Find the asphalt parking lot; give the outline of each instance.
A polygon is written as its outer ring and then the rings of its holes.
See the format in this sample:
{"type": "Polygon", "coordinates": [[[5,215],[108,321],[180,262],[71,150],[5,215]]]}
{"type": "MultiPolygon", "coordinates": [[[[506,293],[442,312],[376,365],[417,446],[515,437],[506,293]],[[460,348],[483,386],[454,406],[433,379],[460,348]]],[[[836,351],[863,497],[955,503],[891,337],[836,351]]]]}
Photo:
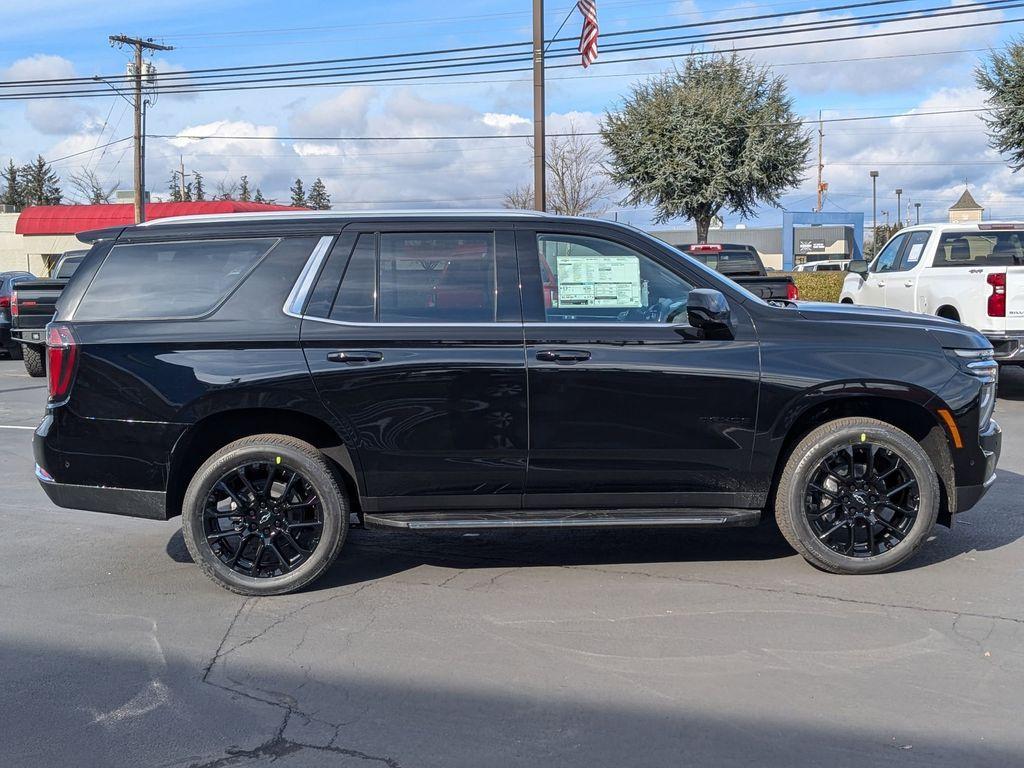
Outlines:
{"type": "Polygon", "coordinates": [[[31,433],[43,410],[46,383],[26,376],[20,362],[0,361],[0,627],[0,764],[23,766],[390,766],[855,766],[1024,765],[1024,450],[1024,369],[1004,371],[996,415],[1005,432],[999,482],[976,509],[959,517],[953,531],[941,527],[917,558],[893,574],[858,578],[826,575],[806,566],[769,527],[703,532],[484,533],[479,535],[414,535],[355,530],[333,569],[308,592],[284,597],[242,599],[215,586],[189,561],[177,520],[161,523],[58,509],[50,504],[32,477],[31,433]]]}

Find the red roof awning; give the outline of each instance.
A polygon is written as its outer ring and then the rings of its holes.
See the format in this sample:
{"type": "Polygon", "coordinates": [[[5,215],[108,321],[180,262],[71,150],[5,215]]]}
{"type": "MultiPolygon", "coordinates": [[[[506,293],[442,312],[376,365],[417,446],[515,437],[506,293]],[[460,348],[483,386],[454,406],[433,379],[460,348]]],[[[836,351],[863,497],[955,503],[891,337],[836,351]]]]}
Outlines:
{"type": "MultiPolygon", "coordinates": [[[[121,204],[36,206],[26,207],[19,216],[15,230],[18,235],[73,235],[83,231],[134,224],[134,207],[132,203],[121,204]]],[[[211,201],[150,203],[146,205],[146,220],[189,215],[255,212],[283,210],[305,210],[291,206],[224,200],[211,201]]]]}

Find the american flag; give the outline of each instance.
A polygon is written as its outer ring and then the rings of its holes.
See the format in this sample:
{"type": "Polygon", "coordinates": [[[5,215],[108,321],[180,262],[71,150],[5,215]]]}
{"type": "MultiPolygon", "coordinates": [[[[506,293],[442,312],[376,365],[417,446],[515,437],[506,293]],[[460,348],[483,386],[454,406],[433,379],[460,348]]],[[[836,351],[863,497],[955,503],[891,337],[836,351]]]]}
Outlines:
{"type": "Polygon", "coordinates": [[[596,0],[578,0],[577,6],[584,19],[578,50],[581,55],[582,65],[585,69],[598,58],[598,36],[599,32],[597,14],[596,0]]]}

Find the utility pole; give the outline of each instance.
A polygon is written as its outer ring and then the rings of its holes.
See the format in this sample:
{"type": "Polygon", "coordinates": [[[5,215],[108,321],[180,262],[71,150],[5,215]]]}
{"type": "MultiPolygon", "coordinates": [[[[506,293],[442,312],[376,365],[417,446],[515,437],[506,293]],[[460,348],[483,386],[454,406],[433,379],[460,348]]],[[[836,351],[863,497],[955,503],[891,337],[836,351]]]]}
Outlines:
{"type": "Polygon", "coordinates": [[[186,196],[186,183],[185,181],[186,175],[190,176],[193,174],[186,174],[184,169],[183,156],[179,155],[179,187],[181,200],[185,202],[186,196]]]}
{"type": "Polygon", "coordinates": [[[872,180],[872,196],[873,218],[872,217],[873,227],[872,246],[876,256],[878,251],[877,234],[877,179],[880,173],[876,170],[871,170],[869,174],[872,180]]]}
{"type": "Polygon", "coordinates": [[[920,225],[920,213],[921,203],[916,201],[914,205],[916,212],[916,224],[920,225]]]}
{"type": "Polygon", "coordinates": [[[817,178],[817,201],[816,212],[821,212],[823,205],[823,181],[822,177],[823,171],[823,124],[820,109],[819,112],[818,139],[818,155],[817,178]]]}
{"type": "Polygon", "coordinates": [[[895,191],[897,198],[897,214],[896,221],[898,226],[902,226],[901,211],[901,197],[903,192],[902,188],[896,188],[895,191]]]}
{"type": "Polygon", "coordinates": [[[122,46],[132,46],[135,52],[133,69],[134,85],[134,195],[135,223],[145,222],[144,177],[144,145],[142,84],[143,80],[143,50],[173,50],[173,47],[155,43],[150,39],[133,38],[123,35],[109,36],[110,43],[122,46]]]}
{"type": "Polygon", "coordinates": [[[534,208],[539,211],[546,211],[545,138],[545,102],[544,37],[543,0],[533,0],[533,70],[534,92],[534,208]]]}

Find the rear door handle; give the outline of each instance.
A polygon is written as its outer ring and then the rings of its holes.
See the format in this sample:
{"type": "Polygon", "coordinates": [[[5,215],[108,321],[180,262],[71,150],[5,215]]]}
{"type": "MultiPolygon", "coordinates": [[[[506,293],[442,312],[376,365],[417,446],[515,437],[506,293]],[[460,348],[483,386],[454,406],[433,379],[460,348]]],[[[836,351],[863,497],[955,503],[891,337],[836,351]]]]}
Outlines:
{"type": "Polygon", "coordinates": [[[376,362],[383,360],[384,356],[382,352],[376,351],[337,351],[328,353],[327,358],[328,362],[343,363],[353,363],[376,362]]]}
{"type": "Polygon", "coordinates": [[[536,359],[542,361],[565,362],[581,362],[591,359],[591,352],[584,350],[544,350],[536,353],[536,359]]]}
{"type": "Polygon", "coordinates": [[[912,281],[905,281],[904,286],[909,288],[914,286],[914,282],[912,281]]]}

